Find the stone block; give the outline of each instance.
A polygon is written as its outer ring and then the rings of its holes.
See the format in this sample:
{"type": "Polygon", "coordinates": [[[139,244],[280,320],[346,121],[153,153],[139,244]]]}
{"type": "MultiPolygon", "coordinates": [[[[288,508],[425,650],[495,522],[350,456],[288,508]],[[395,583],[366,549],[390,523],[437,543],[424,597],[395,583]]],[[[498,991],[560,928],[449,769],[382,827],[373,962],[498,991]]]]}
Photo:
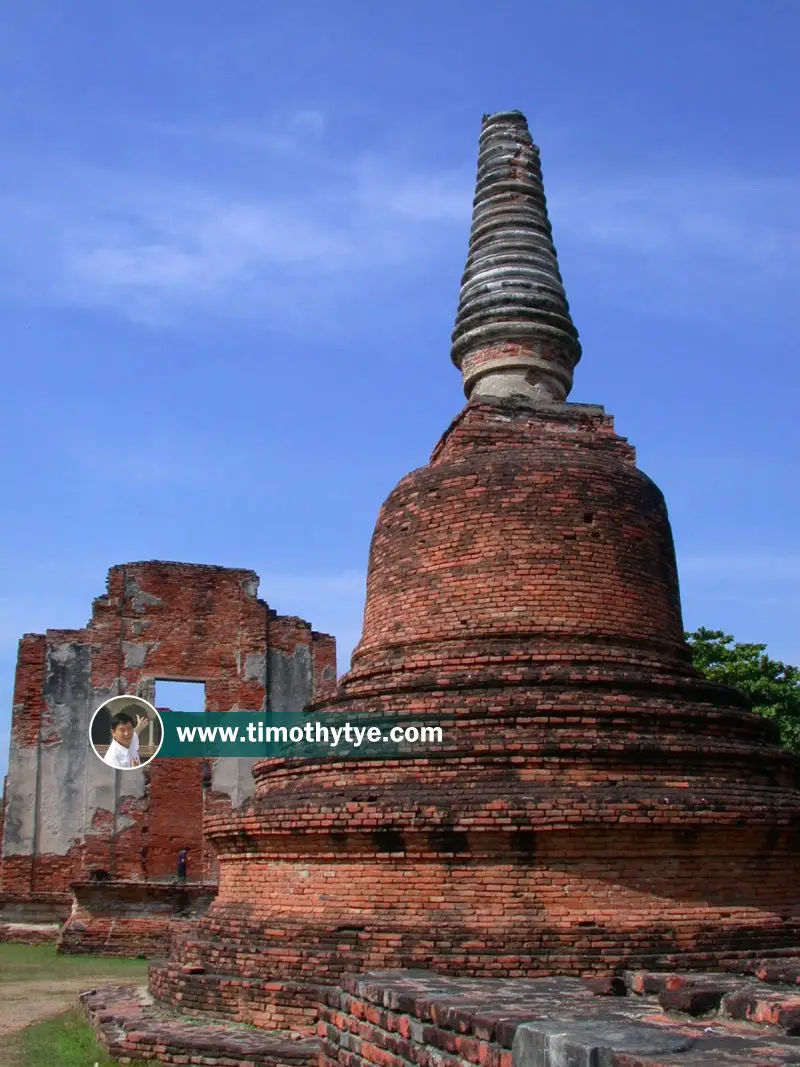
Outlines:
{"type": "Polygon", "coordinates": [[[625,1021],[542,1020],[523,1024],[518,1027],[513,1046],[513,1067],[595,1067],[610,1062],[611,1053],[622,1053],[643,1057],[684,1052],[693,1046],[692,1039],[675,1035],[653,1027],[625,1021]]]}

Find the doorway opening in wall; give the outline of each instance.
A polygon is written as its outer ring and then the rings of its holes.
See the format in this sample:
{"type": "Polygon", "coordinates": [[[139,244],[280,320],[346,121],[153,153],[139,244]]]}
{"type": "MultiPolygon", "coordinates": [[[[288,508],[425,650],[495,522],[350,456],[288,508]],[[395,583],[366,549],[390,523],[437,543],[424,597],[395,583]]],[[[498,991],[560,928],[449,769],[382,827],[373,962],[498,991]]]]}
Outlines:
{"type": "Polygon", "coordinates": [[[154,704],[157,709],[167,710],[176,712],[205,713],[205,683],[196,681],[160,680],[156,678],[154,704]]]}

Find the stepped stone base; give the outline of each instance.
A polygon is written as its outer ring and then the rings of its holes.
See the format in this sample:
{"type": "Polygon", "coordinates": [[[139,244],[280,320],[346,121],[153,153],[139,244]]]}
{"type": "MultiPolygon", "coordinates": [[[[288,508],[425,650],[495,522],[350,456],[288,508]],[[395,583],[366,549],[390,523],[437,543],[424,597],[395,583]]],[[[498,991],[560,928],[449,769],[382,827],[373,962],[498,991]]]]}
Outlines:
{"type": "MultiPolygon", "coordinates": [[[[520,911],[514,913],[518,930],[499,917],[494,928],[473,926],[469,931],[439,921],[438,927],[395,923],[393,927],[354,923],[344,929],[333,924],[252,923],[232,912],[207,914],[186,937],[174,942],[171,960],[150,964],[149,991],[160,1003],[182,1012],[192,1011],[270,1029],[313,1032],[317,1020],[321,986],[336,987],[344,975],[390,971],[423,970],[459,978],[503,980],[557,976],[577,978],[633,970],[717,971],[727,960],[739,960],[743,969],[749,960],[782,955],[787,944],[800,944],[800,923],[767,916],[760,924],[732,911],[727,920],[699,928],[693,914],[677,917],[678,906],[668,901],[652,926],[616,923],[616,928],[594,922],[588,902],[577,926],[548,927],[520,911]]],[[[471,871],[452,860],[451,871],[463,875],[450,881],[450,904],[471,871]]],[[[330,880],[326,903],[329,907],[337,885],[355,886],[341,877],[330,880]]],[[[495,907],[492,897],[486,896],[486,910],[495,907]]],[[[493,884],[502,887],[499,874],[495,870],[493,884]]],[[[536,869],[523,867],[520,878],[536,869]]],[[[287,890],[285,900],[296,900],[287,890]]],[[[410,899],[409,914],[416,904],[410,899]]]]}
{"type": "Polygon", "coordinates": [[[548,978],[499,981],[448,978],[424,972],[388,972],[345,978],[340,987],[329,991],[322,1012],[323,1049],[319,1067],[431,1067],[567,1067],[785,1067],[800,1064],[800,957],[755,964],[749,977],[721,972],[701,974],[630,972],[617,978],[593,979],[548,978]],[[783,979],[782,984],[768,985],[764,978],[783,979]]]}
{"type": "Polygon", "coordinates": [[[81,1005],[105,1048],[123,1064],[138,1060],[209,1067],[406,1067],[614,1067],[788,1067],[800,1065],[800,949],[786,949],[783,955],[752,962],[731,961],[727,969],[706,973],[638,971],[592,978],[486,979],[453,978],[426,971],[388,971],[342,978],[337,986],[318,988],[319,1039],[283,1030],[255,1028],[196,1014],[177,1014],[155,1001],[144,987],[112,986],[82,994],[81,1005]]]}
{"type": "Polygon", "coordinates": [[[319,1054],[319,1044],[315,1038],[301,1038],[289,1032],[257,1030],[240,1024],[203,1021],[187,1016],[177,1016],[157,1006],[144,988],[127,985],[106,987],[81,994],[80,1003],[100,1042],[122,1064],[138,1061],[151,1061],[160,1065],[197,1065],[201,1067],[315,1067],[319,1054]]]}

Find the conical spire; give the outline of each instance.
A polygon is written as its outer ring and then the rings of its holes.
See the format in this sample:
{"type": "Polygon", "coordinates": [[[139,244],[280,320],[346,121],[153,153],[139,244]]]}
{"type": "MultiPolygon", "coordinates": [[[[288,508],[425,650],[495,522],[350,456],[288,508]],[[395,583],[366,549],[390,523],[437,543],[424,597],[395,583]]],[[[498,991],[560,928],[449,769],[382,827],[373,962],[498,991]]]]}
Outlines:
{"type": "Polygon", "coordinates": [[[468,260],[463,278],[451,352],[453,361],[462,372],[467,398],[521,396],[538,403],[562,402],[572,389],[573,369],[582,354],[576,329],[571,319],[558,266],[545,200],[538,148],[533,144],[524,115],[514,110],[484,117],[480,139],[478,168],[468,260]]]}

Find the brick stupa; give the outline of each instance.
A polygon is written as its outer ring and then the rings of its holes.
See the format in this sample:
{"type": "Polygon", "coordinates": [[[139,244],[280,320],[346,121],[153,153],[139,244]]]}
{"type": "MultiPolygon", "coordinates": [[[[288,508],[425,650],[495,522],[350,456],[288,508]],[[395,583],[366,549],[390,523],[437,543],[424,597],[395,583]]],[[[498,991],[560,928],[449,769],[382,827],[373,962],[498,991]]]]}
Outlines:
{"type": "Polygon", "coordinates": [[[539,157],[522,114],[510,111],[484,118],[470,246],[451,354],[462,373],[468,403],[437,444],[429,464],[402,479],[380,512],[371,547],[363,635],[334,696],[314,709],[363,714],[457,714],[459,744],[440,758],[389,761],[267,760],[255,765],[256,793],[239,811],[209,817],[205,828],[220,854],[220,893],[193,938],[179,945],[171,961],[151,968],[150,989],[164,1004],[302,1032],[317,1017],[318,987],[345,972],[422,967],[442,974],[489,977],[610,972],[633,966],[701,968],[798,943],[800,920],[800,807],[795,758],[778,746],[775,726],[750,712],[744,697],[698,677],[684,639],[673,540],[662,493],[636,466],[633,450],[600,407],[566,403],[581,350],[563,290],[545,204],[539,157]]]}

